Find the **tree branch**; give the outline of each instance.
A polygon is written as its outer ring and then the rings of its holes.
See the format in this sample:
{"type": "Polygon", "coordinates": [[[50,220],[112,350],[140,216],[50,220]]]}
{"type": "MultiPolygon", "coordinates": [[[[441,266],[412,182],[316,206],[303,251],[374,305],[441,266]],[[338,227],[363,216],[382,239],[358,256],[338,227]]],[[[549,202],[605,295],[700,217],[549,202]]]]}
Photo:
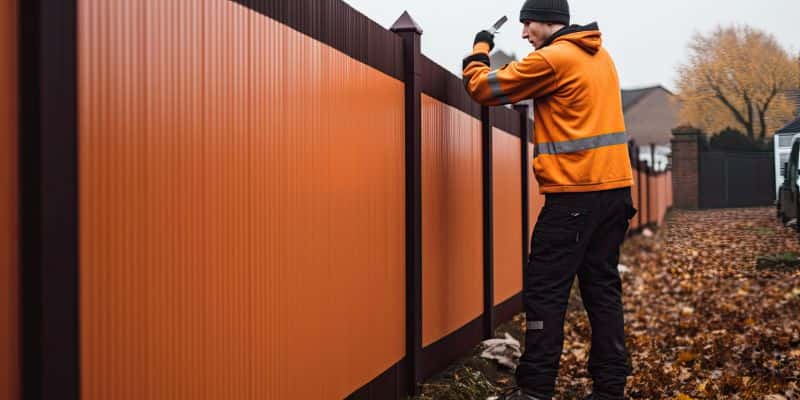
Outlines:
{"type": "Polygon", "coordinates": [[[769,95],[765,101],[763,107],[759,107],[757,106],[760,112],[766,113],[772,101],[776,98],[778,93],[779,93],[779,90],[777,86],[773,86],[771,91],[769,95]]]}
{"type": "Polygon", "coordinates": [[[762,140],[766,137],[766,113],[770,105],[773,100],[777,95],[779,91],[777,86],[773,86],[771,91],[768,97],[764,103],[763,107],[756,106],[758,111],[760,126],[759,138],[762,140]]]}
{"type": "Polygon", "coordinates": [[[721,90],[713,81],[708,75],[709,74],[705,74],[706,82],[709,86],[714,91],[715,97],[723,103],[732,113],[737,121],[741,124],[747,129],[752,129],[752,119],[748,122],[744,117],[736,108],[725,96],[721,90]]]}
{"type": "Polygon", "coordinates": [[[755,134],[753,125],[754,123],[753,109],[754,107],[748,93],[744,93],[744,99],[747,109],[749,125],[747,126],[748,134],[751,139],[755,139],[755,134]]]}

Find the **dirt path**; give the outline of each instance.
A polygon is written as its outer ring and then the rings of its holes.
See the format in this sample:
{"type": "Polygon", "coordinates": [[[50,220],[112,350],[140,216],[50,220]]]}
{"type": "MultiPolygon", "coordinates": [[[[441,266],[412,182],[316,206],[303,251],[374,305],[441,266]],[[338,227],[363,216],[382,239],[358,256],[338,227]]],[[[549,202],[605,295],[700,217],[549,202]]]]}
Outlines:
{"type": "MultiPolygon", "coordinates": [[[[634,373],[627,385],[628,397],[638,399],[739,399],[800,400],[800,271],[791,263],[800,252],[797,233],[778,224],[772,208],[755,208],[700,211],[673,211],[664,228],[651,237],[639,236],[629,239],[623,247],[621,263],[630,270],[622,275],[627,337],[634,373]],[[756,268],[757,262],[761,256],[772,256],[769,268],[756,268]]],[[[512,373],[474,356],[460,362],[426,384],[420,399],[482,399],[500,389],[513,384],[512,373]]],[[[573,399],[589,392],[591,383],[585,368],[589,350],[590,328],[578,294],[575,290],[570,301],[556,399],[573,399]]],[[[498,329],[498,334],[507,331],[517,338],[522,336],[523,317],[519,316],[514,322],[498,329]]]]}

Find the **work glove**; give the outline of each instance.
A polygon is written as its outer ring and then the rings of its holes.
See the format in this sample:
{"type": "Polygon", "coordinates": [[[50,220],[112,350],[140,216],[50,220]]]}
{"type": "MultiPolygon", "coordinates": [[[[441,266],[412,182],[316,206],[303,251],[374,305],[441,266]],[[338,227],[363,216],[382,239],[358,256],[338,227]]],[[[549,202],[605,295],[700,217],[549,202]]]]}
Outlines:
{"type": "Polygon", "coordinates": [[[475,39],[474,44],[481,43],[479,42],[487,43],[489,46],[489,51],[491,51],[494,47],[495,46],[494,41],[494,35],[488,31],[487,30],[483,30],[476,35],[475,39]]]}

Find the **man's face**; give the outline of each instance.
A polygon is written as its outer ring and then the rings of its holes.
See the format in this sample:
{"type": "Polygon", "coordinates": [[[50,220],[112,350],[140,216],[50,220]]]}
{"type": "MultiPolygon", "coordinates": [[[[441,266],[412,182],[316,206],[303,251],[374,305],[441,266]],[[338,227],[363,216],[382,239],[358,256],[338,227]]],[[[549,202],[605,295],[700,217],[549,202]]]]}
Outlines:
{"type": "Polygon", "coordinates": [[[527,40],[536,48],[540,48],[549,37],[551,33],[550,24],[532,21],[525,21],[523,24],[523,29],[522,38],[527,40]]]}

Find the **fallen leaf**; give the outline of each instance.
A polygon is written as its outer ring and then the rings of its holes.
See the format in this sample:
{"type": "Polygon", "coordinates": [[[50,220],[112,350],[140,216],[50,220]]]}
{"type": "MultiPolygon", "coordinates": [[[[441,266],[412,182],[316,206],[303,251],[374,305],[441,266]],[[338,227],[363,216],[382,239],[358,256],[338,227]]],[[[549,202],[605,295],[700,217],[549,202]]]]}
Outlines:
{"type": "Polygon", "coordinates": [[[678,356],[678,362],[683,363],[687,363],[692,361],[696,358],[695,354],[689,351],[681,351],[678,356]]]}

